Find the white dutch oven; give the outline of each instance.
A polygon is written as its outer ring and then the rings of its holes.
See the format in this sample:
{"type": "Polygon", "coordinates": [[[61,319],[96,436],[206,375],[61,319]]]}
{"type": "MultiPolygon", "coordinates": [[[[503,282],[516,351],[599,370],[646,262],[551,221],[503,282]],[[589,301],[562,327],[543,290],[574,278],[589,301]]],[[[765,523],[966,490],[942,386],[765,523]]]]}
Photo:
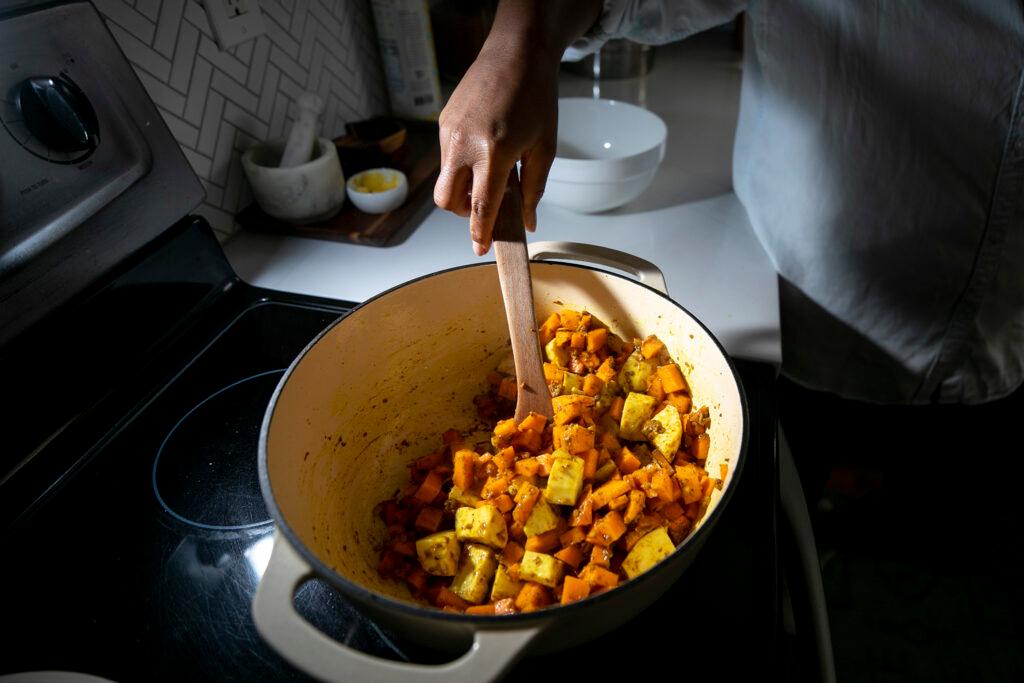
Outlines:
{"type": "Polygon", "coordinates": [[[729,474],[701,523],[674,554],[643,575],[612,590],[573,604],[520,615],[489,617],[442,612],[413,601],[403,584],[382,579],[376,571],[379,544],[388,536],[373,508],[408,483],[408,461],[439,446],[439,433],[449,428],[472,430],[476,422],[472,398],[484,388],[484,376],[508,350],[508,335],[496,271],[491,263],[453,269],[415,280],[371,299],[328,328],[302,352],[279,383],[265,417],[260,438],[259,463],[262,492],[277,526],[273,553],[254,600],[253,615],[260,634],[284,657],[311,675],[327,681],[490,680],[499,677],[527,648],[536,653],[566,648],[617,627],[650,604],[681,575],[703,543],[731,493],[742,467],[747,435],[745,401],[735,371],[720,345],[694,317],[664,294],[664,279],[653,265],[624,253],[591,246],[549,242],[530,245],[533,256],[591,261],[629,271],[652,286],[593,268],[559,263],[531,264],[536,312],[542,318],[563,306],[589,311],[626,339],[656,333],[685,369],[697,405],[709,405],[712,414],[711,447],[706,469],[717,477],[720,463],[729,463],[729,474]],[[315,576],[330,582],[370,617],[399,635],[434,648],[463,654],[447,665],[427,666],[378,659],[353,650],[319,632],[296,612],[292,598],[302,583],[315,576]]]}

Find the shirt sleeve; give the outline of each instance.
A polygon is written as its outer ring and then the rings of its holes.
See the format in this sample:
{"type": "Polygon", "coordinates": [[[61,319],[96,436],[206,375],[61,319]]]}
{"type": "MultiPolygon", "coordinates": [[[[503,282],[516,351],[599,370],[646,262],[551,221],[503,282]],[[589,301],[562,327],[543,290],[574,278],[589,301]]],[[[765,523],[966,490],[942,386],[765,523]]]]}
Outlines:
{"type": "Polygon", "coordinates": [[[611,38],[625,38],[639,43],[655,45],[676,41],[731,20],[746,7],[747,0],[604,0],[600,17],[586,34],[572,43],[563,56],[563,61],[575,61],[597,50],[611,38]]]}

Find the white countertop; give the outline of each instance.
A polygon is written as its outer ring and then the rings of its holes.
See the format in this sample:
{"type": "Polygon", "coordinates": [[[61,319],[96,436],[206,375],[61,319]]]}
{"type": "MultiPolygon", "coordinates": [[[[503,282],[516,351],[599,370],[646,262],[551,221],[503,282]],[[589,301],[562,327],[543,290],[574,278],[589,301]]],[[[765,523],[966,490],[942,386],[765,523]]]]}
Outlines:
{"type": "MultiPolygon", "coordinates": [[[[704,322],[732,356],[777,363],[781,361],[777,278],[773,266],[751,230],[745,210],[731,191],[731,152],[737,111],[740,74],[738,55],[729,50],[728,36],[717,34],[658,49],[652,74],[647,78],[603,83],[600,95],[646,105],[665,120],[670,131],[665,159],[652,186],[630,205],[599,215],[581,215],[540,204],[537,233],[528,236],[529,241],[558,240],[595,243],[628,252],[655,263],[664,273],[670,295],[704,322]]],[[[467,220],[435,208],[402,245],[382,248],[242,231],[224,246],[229,260],[242,279],[257,286],[358,302],[418,276],[478,261],[471,250],[467,220]]],[[[592,81],[563,74],[560,93],[566,97],[591,93],[592,81]]]]}

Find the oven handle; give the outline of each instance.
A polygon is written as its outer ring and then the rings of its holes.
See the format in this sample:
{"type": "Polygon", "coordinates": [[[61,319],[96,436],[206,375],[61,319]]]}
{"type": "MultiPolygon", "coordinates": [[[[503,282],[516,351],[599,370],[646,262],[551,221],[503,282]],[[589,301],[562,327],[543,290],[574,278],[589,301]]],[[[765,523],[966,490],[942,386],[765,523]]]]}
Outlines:
{"type": "Polygon", "coordinates": [[[528,243],[528,253],[531,260],[561,259],[591,263],[624,271],[634,276],[642,283],[668,296],[667,287],[663,272],[654,264],[636,255],[602,246],[582,243],[559,241],[542,241],[528,243]]]}
{"type": "Polygon", "coordinates": [[[488,681],[497,679],[515,662],[532,639],[541,631],[542,627],[494,630],[477,629],[470,649],[456,660],[440,665],[426,665],[397,662],[368,655],[348,647],[328,637],[303,618],[294,607],[294,596],[304,582],[314,577],[314,571],[279,530],[275,534],[273,550],[266,570],[258,586],[252,610],[258,632],[279,653],[294,665],[313,677],[323,681],[437,682],[449,683],[454,680],[488,681]]]}

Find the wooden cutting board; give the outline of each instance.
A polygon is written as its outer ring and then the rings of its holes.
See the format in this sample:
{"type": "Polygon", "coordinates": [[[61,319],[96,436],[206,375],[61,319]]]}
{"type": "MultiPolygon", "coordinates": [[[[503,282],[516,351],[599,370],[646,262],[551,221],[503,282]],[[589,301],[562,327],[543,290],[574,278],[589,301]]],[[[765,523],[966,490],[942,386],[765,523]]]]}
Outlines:
{"type": "MultiPolygon", "coordinates": [[[[254,201],[235,217],[243,228],[255,231],[383,247],[394,246],[403,242],[423,220],[433,207],[433,187],[439,172],[440,154],[438,143],[438,127],[434,124],[406,122],[407,132],[405,144],[391,156],[389,165],[406,173],[409,186],[408,196],[404,204],[397,209],[386,214],[365,214],[347,200],[338,214],[326,221],[302,225],[294,225],[280,221],[265,214],[254,201]]],[[[364,169],[343,167],[346,178],[364,169]]]]}

